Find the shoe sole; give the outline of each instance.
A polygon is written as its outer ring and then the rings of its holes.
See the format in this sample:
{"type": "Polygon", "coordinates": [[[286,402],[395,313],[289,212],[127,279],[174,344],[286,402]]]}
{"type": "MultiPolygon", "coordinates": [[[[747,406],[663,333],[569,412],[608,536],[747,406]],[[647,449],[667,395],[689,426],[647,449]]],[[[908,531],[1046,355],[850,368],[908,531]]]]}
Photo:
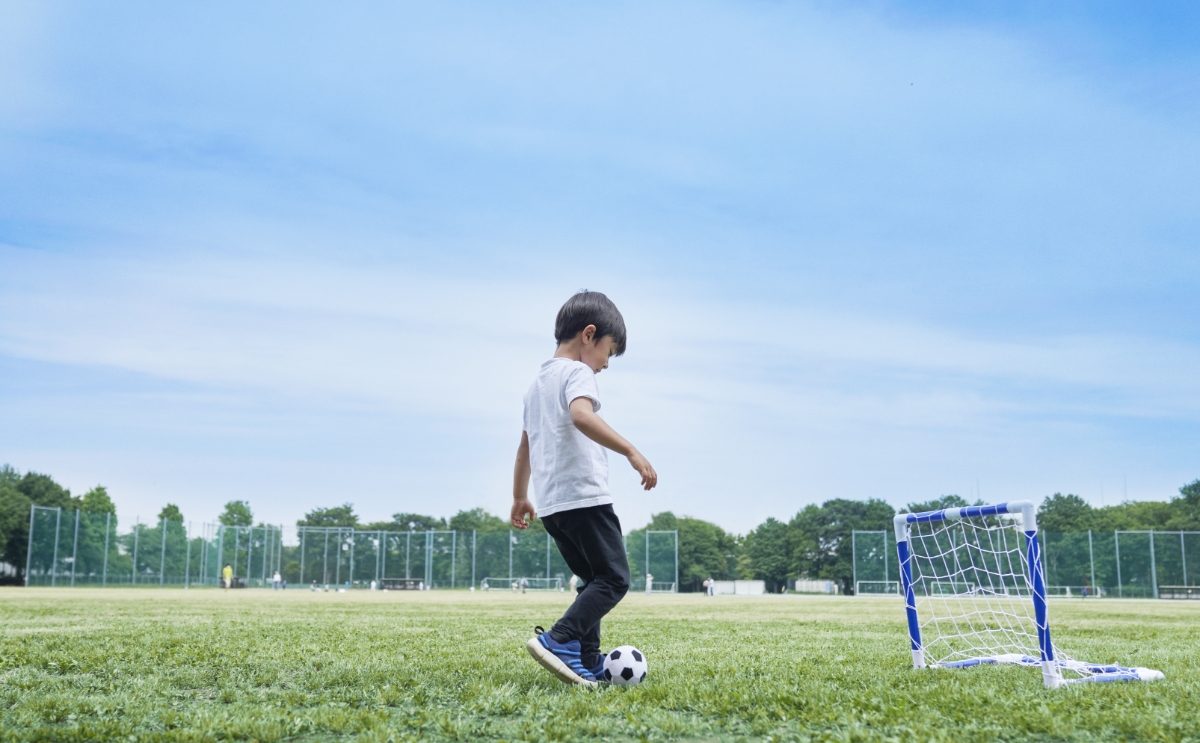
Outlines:
{"type": "Polygon", "coordinates": [[[526,646],[529,653],[538,663],[565,683],[592,687],[596,686],[596,682],[590,681],[580,676],[573,671],[556,656],[542,645],[536,636],[527,642],[526,646]]]}

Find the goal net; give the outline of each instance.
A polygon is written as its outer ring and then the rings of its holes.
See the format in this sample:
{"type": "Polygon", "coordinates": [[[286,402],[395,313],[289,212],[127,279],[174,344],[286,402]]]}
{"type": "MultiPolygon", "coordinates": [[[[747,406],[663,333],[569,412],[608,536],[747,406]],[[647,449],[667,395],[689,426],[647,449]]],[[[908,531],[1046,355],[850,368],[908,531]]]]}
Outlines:
{"type": "Polygon", "coordinates": [[[480,583],[481,590],[541,591],[563,591],[563,581],[557,577],[548,578],[544,577],[514,577],[510,578],[502,577],[497,578],[491,577],[485,577],[480,583]]]}
{"type": "Polygon", "coordinates": [[[1158,670],[1081,662],[1065,655],[1051,640],[1044,574],[1033,503],[1020,501],[996,505],[955,508],[896,516],[894,522],[900,568],[901,587],[905,601],[914,667],[962,668],[983,664],[1008,664],[1041,668],[1046,688],[1081,681],[1146,681],[1164,678],[1158,670]]]}

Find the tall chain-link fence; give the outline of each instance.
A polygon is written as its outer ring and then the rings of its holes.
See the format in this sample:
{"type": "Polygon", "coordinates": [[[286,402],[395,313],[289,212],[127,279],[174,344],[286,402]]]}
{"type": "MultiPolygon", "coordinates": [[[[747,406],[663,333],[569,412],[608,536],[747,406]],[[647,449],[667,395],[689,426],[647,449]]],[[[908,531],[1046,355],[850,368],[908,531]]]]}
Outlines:
{"type": "MultiPolygon", "coordinates": [[[[1178,531],[1120,530],[1116,531],[1040,532],[1048,595],[1052,596],[1140,598],[1200,598],[1200,538],[1200,532],[1178,531]]],[[[852,540],[855,589],[858,594],[899,595],[899,577],[894,532],[889,531],[853,531],[852,540]]]]}
{"type": "MultiPolygon", "coordinates": [[[[479,587],[489,589],[566,590],[573,575],[549,534],[541,530],[470,531],[462,530],[401,531],[363,530],[346,527],[297,527],[294,543],[285,544],[281,525],[235,526],[203,523],[198,531],[181,522],[163,519],[149,525],[136,521],[122,532],[114,514],[32,507],[25,579],[30,586],[220,586],[229,572],[230,588],[293,586],[344,588],[396,587],[430,589],[479,587]]],[[[678,590],[678,532],[640,531],[629,534],[625,540],[635,591],[644,591],[648,572],[653,576],[652,591],[678,590]]]]}
{"type": "Polygon", "coordinates": [[[110,513],[98,513],[32,506],[25,574],[25,585],[65,586],[180,585],[199,579],[202,574],[199,560],[203,546],[200,539],[189,539],[188,530],[182,522],[163,519],[153,523],[142,523],[138,520],[123,533],[119,531],[116,516],[110,513]]]}

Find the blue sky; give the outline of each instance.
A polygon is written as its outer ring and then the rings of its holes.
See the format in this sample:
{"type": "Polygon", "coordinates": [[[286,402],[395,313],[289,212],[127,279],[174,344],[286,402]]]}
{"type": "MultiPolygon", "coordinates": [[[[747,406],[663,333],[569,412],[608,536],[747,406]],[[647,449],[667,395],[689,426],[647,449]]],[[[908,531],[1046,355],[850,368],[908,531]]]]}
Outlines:
{"type": "Polygon", "coordinates": [[[0,7],[0,438],[0,462],[52,474],[76,491],[105,483],[125,519],[152,517],[170,500],[196,523],[214,518],[227,499],[247,498],[260,518],[290,524],[309,508],[351,501],[367,519],[407,510],[447,516],[461,508],[507,509],[523,391],[552,347],[555,310],[577,288],[605,290],[624,310],[630,350],[599,378],[607,419],[643,449],[660,473],[660,489],[642,495],[633,472],[614,456],[612,483],[624,524],[634,527],[662,509],[709,519],[737,532],[832,497],[881,497],[897,505],[950,493],[996,501],[1075,491],[1097,504],[1165,497],[1200,475],[1200,80],[1200,13],[1191,4],[717,3],[358,5],[59,5],[7,3],[0,7]]]}

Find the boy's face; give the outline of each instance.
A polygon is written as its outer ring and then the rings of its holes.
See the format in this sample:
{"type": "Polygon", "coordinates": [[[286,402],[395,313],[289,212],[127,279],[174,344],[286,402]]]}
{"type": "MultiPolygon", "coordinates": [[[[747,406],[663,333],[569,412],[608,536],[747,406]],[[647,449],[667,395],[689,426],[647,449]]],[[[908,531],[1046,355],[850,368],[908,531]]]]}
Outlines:
{"type": "Polygon", "coordinates": [[[615,354],[617,347],[615,339],[610,335],[606,335],[598,339],[595,338],[595,327],[590,325],[582,333],[583,342],[580,356],[580,360],[597,374],[608,367],[610,358],[615,354]]]}

